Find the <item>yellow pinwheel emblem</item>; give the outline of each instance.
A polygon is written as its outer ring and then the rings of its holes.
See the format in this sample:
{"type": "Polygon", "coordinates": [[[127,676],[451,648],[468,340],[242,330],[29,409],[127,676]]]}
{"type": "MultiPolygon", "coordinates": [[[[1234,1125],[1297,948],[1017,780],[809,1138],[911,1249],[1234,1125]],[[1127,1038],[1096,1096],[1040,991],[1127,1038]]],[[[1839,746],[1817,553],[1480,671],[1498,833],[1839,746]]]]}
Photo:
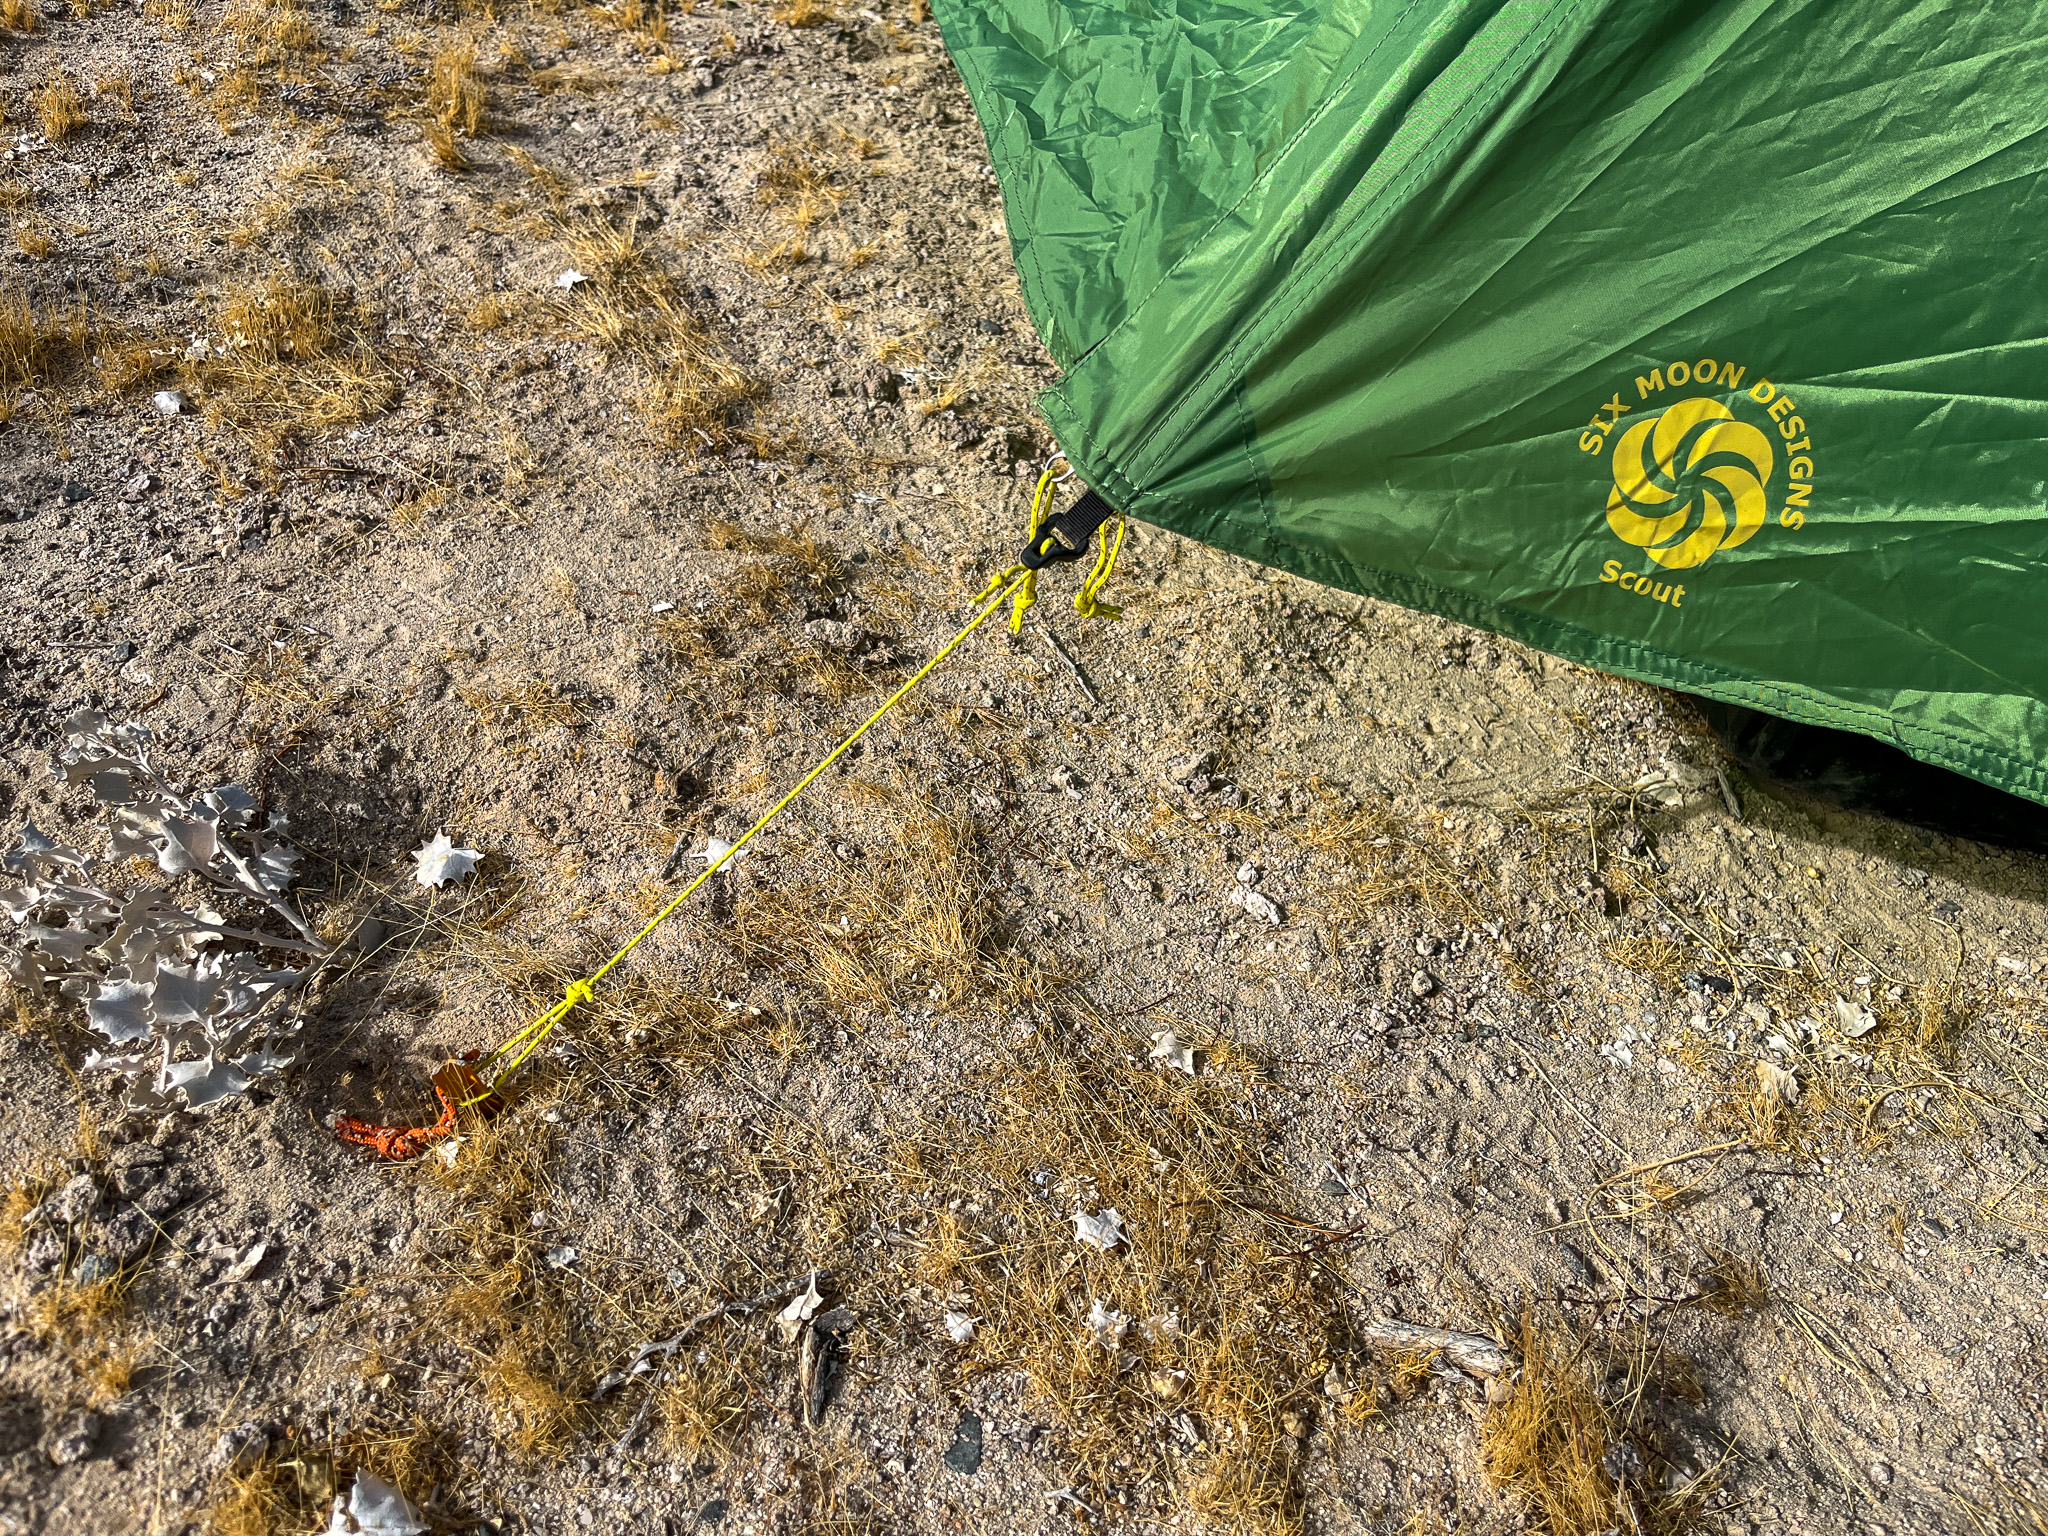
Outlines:
{"type": "Polygon", "coordinates": [[[1749,539],[1767,520],[1767,487],[1774,468],[1773,445],[1763,432],[1739,420],[1718,400],[1698,397],[1681,400],[1658,415],[1632,424],[1622,433],[1613,454],[1614,485],[1607,502],[1607,521],[1615,534],[1667,569],[1698,567],[1719,549],[1737,546],[1749,539]]]}

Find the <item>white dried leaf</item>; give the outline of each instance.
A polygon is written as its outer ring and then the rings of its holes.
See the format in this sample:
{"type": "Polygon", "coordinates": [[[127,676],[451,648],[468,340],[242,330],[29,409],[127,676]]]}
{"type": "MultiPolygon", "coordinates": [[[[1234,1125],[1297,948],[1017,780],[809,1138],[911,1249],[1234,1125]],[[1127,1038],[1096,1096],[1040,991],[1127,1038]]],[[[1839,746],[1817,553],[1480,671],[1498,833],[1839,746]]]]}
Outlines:
{"type": "Polygon", "coordinates": [[[159,1091],[166,1096],[183,1090],[188,1107],[195,1109],[247,1090],[250,1080],[233,1061],[201,1060],[171,1064],[163,1069],[159,1091]]]}
{"type": "Polygon", "coordinates": [[[467,876],[474,871],[482,855],[477,850],[456,848],[443,829],[412,855],[416,866],[414,878],[422,887],[438,887],[467,876]]]}
{"type": "Polygon", "coordinates": [[[1755,1064],[1760,1087],[1767,1098],[1787,1106],[1796,1105],[1799,1097],[1799,1087],[1795,1072],[1771,1063],[1759,1061],[1755,1064]]]}
{"type": "Polygon", "coordinates": [[[571,290],[589,280],[587,276],[574,268],[563,271],[554,281],[554,285],[566,291],[571,290]]]}
{"type": "Polygon", "coordinates": [[[103,984],[99,993],[87,1006],[88,1025],[102,1035],[113,1046],[150,1038],[153,1032],[147,1012],[151,987],[129,982],[103,984]]]}
{"type": "Polygon", "coordinates": [[[133,795],[133,786],[128,769],[121,767],[94,773],[91,777],[91,784],[97,803],[104,805],[125,805],[131,802],[133,795]]]}
{"type": "Polygon", "coordinates": [[[806,1289],[794,1298],[778,1315],[777,1321],[785,1339],[794,1339],[803,1326],[817,1314],[823,1300],[817,1286],[818,1272],[813,1270],[808,1278],[806,1289]]]}
{"type": "Polygon", "coordinates": [[[252,1244],[240,1254],[214,1284],[223,1286],[243,1282],[252,1277],[269,1252],[269,1244],[263,1240],[252,1244]]]}
{"type": "Polygon", "coordinates": [[[1654,770],[1645,773],[1638,778],[1633,787],[1636,791],[1666,808],[1676,808],[1682,804],[1684,797],[1683,787],[1664,773],[1654,770]]]}
{"type": "Polygon", "coordinates": [[[1148,1057],[1191,1075],[1196,1075],[1195,1053],[1194,1048],[1181,1042],[1171,1029],[1152,1033],[1154,1043],[1148,1057]]]}
{"type": "Polygon", "coordinates": [[[431,1528],[420,1511],[392,1485],[366,1471],[358,1471],[346,1500],[337,1494],[332,1507],[330,1523],[322,1536],[426,1536],[431,1528]]]}
{"type": "Polygon", "coordinates": [[[1163,1315],[1146,1320],[1140,1324],[1140,1331],[1148,1342],[1163,1342],[1179,1337],[1181,1330],[1181,1321],[1177,1308],[1163,1315]]]}
{"type": "Polygon", "coordinates": [[[45,955],[73,964],[82,960],[86,953],[97,946],[98,936],[89,929],[66,926],[60,927],[38,924],[28,924],[24,930],[24,939],[35,944],[45,955]]]}
{"type": "Polygon", "coordinates": [[[564,1245],[546,1249],[544,1257],[550,1267],[559,1270],[570,1268],[579,1260],[580,1252],[572,1246],[564,1245]]]}
{"type": "Polygon", "coordinates": [[[184,967],[159,962],[152,990],[151,1011],[157,1023],[192,1023],[205,1019],[220,989],[219,979],[206,974],[203,962],[184,967]]]}
{"type": "Polygon", "coordinates": [[[1074,1216],[1076,1241],[1105,1252],[1125,1240],[1124,1220],[1115,1208],[1108,1208],[1098,1213],[1089,1213],[1084,1210],[1077,1210],[1074,1216]]]}
{"type": "Polygon", "coordinates": [[[294,877],[294,867],[303,859],[303,854],[292,846],[282,843],[272,843],[263,848],[254,861],[253,867],[259,881],[267,892],[278,894],[288,889],[294,877]]]}
{"type": "Polygon", "coordinates": [[[949,1311],[944,1314],[944,1330],[951,1341],[957,1344],[965,1344],[973,1339],[978,1321],[967,1314],[949,1311]]]}
{"type": "Polygon", "coordinates": [[[63,994],[84,1004],[87,1023],[110,1047],[87,1055],[87,1069],[112,1072],[125,1079],[124,1104],[131,1111],[165,1111],[184,1103],[196,1107],[245,1090],[254,1077],[283,1070],[293,1059],[288,1036],[298,1027],[280,1005],[312,970],[269,970],[256,955],[266,937],[238,912],[233,925],[246,931],[232,939],[219,931],[227,920],[209,909],[185,910],[169,892],[112,882],[130,857],[146,857],[168,872],[195,871],[214,887],[251,897],[298,930],[287,944],[299,952],[312,936],[294,910],[281,902],[295,852],[248,828],[258,804],[246,789],[226,784],[193,801],[172,787],[150,762],[151,732],[134,723],[114,727],[95,711],[72,715],[53,768],[71,783],[91,782],[107,814],[109,856],[82,853],[30,826],[0,861],[19,880],[0,888],[0,902],[18,930],[0,937],[0,972],[31,988],[56,979],[63,994]]]}
{"type": "Polygon", "coordinates": [[[158,866],[164,873],[175,874],[205,869],[219,851],[215,825],[211,820],[187,816],[165,815],[158,821],[155,829],[161,841],[155,853],[158,866]]]}
{"type": "Polygon", "coordinates": [[[1878,1022],[1871,1009],[1862,1004],[1837,996],[1834,1001],[1837,1023],[1840,1032],[1849,1039],[1858,1039],[1875,1029],[1878,1022]]]}
{"type": "Polygon", "coordinates": [[[1101,1298],[1097,1297],[1086,1321],[1092,1340],[1106,1348],[1114,1349],[1128,1330],[1130,1319],[1126,1314],[1106,1307],[1101,1298]]]}
{"type": "MultiPolygon", "coordinates": [[[[726,860],[728,855],[733,854],[736,845],[719,838],[707,836],[706,848],[694,857],[704,862],[708,868],[719,864],[721,860],[726,860]]],[[[738,861],[736,857],[725,866],[729,868],[738,861]]],[[[737,857],[746,857],[743,852],[737,857]]]]}

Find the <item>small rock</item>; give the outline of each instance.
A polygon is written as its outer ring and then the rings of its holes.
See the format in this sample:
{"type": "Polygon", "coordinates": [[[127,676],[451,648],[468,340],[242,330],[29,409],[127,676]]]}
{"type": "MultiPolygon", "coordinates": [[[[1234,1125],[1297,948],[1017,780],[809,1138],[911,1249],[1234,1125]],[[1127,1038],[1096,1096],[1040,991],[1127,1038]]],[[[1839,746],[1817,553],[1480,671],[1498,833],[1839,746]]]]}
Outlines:
{"type": "Polygon", "coordinates": [[[1881,1460],[1873,1462],[1868,1470],[1872,1483],[1881,1486],[1889,1486],[1893,1480],[1893,1470],[1889,1464],[1881,1460]]]}
{"type": "Polygon", "coordinates": [[[216,1475],[249,1471],[260,1461],[269,1448],[269,1433],[256,1422],[244,1422],[221,1432],[209,1458],[209,1469],[216,1475]]]}
{"type": "Polygon", "coordinates": [[[157,1224],[142,1210],[134,1205],[122,1205],[98,1228],[98,1238],[101,1251],[110,1264],[116,1267],[127,1264],[147,1253],[158,1232],[157,1224]]]}
{"type": "Polygon", "coordinates": [[[45,1203],[45,1209],[50,1218],[65,1225],[75,1226],[87,1220],[97,1208],[100,1200],[100,1190],[90,1175],[78,1174],[66,1183],[59,1192],[45,1203]]]}
{"type": "Polygon", "coordinates": [[[46,1228],[35,1233],[23,1249],[21,1261],[24,1269],[31,1275],[43,1275],[55,1270],[63,1263],[65,1256],[65,1242],[54,1233],[46,1228]]]}
{"type": "Polygon", "coordinates": [[[1594,1286],[1600,1284],[1598,1274],[1584,1254],[1573,1243],[1561,1241],[1559,1245],[1560,1256],[1568,1274],[1574,1283],[1587,1286],[1594,1286]]]}
{"type": "Polygon", "coordinates": [[[850,653],[861,648],[869,638],[868,634],[858,626],[839,620],[824,618],[810,621],[803,626],[806,635],[833,650],[850,653]]]}
{"type": "Polygon", "coordinates": [[[1280,927],[1283,922],[1283,915],[1277,904],[1264,894],[1246,885],[1236,885],[1232,891],[1230,901],[1244,908],[1247,912],[1274,927],[1280,927]]]}
{"type": "Polygon", "coordinates": [[[83,1461],[91,1455],[97,1443],[102,1423],[96,1413],[82,1412],[68,1420],[51,1442],[48,1451],[49,1460],[56,1466],[68,1466],[83,1461]]]}
{"type": "Polygon", "coordinates": [[[861,384],[862,391],[869,400],[886,403],[896,403],[900,398],[901,380],[895,373],[885,368],[877,368],[864,375],[861,384]]]}
{"type": "Polygon", "coordinates": [[[957,1424],[952,1443],[944,1454],[944,1464],[952,1471],[966,1475],[977,1473],[983,1461],[983,1424],[980,1418],[972,1412],[964,1412],[957,1424]]]}
{"type": "Polygon", "coordinates": [[[131,503],[139,502],[157,488],[158,482],[153,474],[145,471],[138,474],[124,484],[119,494],[119,498],[122,502],[131,503]]]}
{"type": "Polygon", "coordinates": [[[154,405],[159,414],[166,417],[178,416],[189,409],[189,398],[181,391],[175,390],[157,391],[153,397],[154,405]]]}
{"type": "Polygon", "coordinates": [[[75,504],[89,499],[92,493],[89,487],[78,481],[66,481],[61,488],[61,498],[67,504],[75,504]]]}
{"type": "Polygon", "coordinates": [[[1168,767],[1165,774],[1166,781],[1171,784],[1186,785],[1199,778],[1205,778],[1212,754],[1207,751],[1201,751],[1174,760],[1168,767]]]}
{"type": "Polygon", "coordinates": [[[1248,861],[1240,865],[1236,873],[1236,879],[1239,884],[1250,887],[1257,885],[1261,877],[1261,870],[1253,863],[1248,861]]]}
{"type": "Polygon", "coordinates": [[[1438,990],[1439,984],[1436,978],[1427,971],[1418,971],[1411,979],[1409,990],[1413,996],[1419,999],[1431,996],[1438,990]]]}
{"type": "Polygon", "coordinates": [[[1616,1484],[1625,1484],[1639,1480],[1646,1469],[1641,1453],[1631,1442],[1617,1441],[1610,1444],[1601,1456],[1601,1467],[1616,1484]]]}
{"type": "Polygon", "coordinates": [[[110,1277],[117,1272],[119,1265],[99,1254],[89,1254],[80,1260],[72,1275],[72,1282],[79,1287],[88,1286],[110,1277]]]}
{"type": "Polygon", "coordinates": [[[137,653],[137,646],[131,641],[124,640],[117,643],[112,647],[110,659],[114,665],[121,666],[132,660],[137,653]]]}

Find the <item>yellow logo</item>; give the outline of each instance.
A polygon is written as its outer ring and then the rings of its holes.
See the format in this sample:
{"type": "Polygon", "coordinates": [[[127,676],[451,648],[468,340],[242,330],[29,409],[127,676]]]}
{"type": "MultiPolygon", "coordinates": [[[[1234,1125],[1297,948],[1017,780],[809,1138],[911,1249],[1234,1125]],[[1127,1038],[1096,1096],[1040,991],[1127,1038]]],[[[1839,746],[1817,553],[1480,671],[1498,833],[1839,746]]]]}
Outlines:
{"type": "MultiPolygon", "coordinates": [[[[1767,378],[1747,384],[1748,364],[1704,358],[1669,362],[1634,377],[1633,399],[1621,388],[1596,410],[1578,436],[1577,447],[1612,469],[1605,514],[1611,532],[1665,570],[1686,571],[1750,540],[1772,516],[1773,478],[1784,455],[1782,501],[1775,519],[1782,528],[1795,532],[1804,526],[1815,487],[1816,450],[1798,402],[1767,378]]],[[[1603,563],[1600,581],[1679,608],[1687,588],[1653,581],[1647,572],[1625,571],[1618,559],[1603,563]]]]}
{"type": "Polygon", "coordinates": [[[1768,520],[1767,491],[1776,462],[1772,443],[1760,429],[1739,420],[1718,400],[1693,396],[1622,430],[1612,456],[1613,481],[1605,511],[1610,529],[1625,542],[1643,549],[1649,559],[1670,570],[1698,567],[1720,549],[1740,546],[1768,520]]]}

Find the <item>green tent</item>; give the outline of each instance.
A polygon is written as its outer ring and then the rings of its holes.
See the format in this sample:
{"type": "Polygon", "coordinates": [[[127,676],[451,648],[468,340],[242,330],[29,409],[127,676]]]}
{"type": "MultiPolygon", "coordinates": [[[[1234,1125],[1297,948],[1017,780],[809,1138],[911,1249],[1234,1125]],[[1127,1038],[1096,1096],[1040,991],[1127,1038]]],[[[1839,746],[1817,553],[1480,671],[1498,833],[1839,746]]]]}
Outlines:
{"type": "Polygon", "coordinates": [[[939,19],[992,146],[1028,308],[1065,375],[1040,404],[1084,480],[1127,514],[1316,580],[1490,628],[1582,663],[1814,724],[1851,728],[2013,792],[2048,802],[2048,269],[2048,0],[1957,6],[1887,0],[938,0],[939,19]]]}

